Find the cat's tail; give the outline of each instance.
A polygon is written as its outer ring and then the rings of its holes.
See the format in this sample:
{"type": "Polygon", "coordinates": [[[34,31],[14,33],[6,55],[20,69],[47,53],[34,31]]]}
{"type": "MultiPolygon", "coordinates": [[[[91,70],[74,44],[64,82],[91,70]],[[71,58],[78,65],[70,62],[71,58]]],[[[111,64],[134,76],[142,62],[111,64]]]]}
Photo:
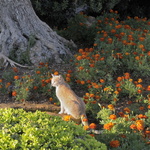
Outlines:
{"type": "Polygon", "coordinates": [[[88,127],[89,125],[88,120],[86,115],[84,114],[85,115],[81,115],[81,121],[83,125],[88,127]]]}
{"type": "Polygon", "coordinates": [[[89,123],[86,115],[84,114],[85,115],[81,115],[81,120],[85,130],[87,130],[91,132],[92,133],[97,134],[101,134],[102,132],[102,130],[98,130],[92,129],[89,127],[89,123]]]}

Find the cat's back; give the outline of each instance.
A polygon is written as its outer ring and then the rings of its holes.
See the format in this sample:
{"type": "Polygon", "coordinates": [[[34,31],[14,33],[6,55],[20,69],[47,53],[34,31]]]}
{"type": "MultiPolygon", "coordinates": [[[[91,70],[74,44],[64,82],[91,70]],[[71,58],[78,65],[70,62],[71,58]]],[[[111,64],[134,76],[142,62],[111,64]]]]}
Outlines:
{"type": "Polygon", "coordinates": [[[60,85],[56,87],[56,95],[59,97],[61,97],[65,99],[71,99],[78,100],[79,98],[70,87],[67,83],[61,83],[60,85]]]}

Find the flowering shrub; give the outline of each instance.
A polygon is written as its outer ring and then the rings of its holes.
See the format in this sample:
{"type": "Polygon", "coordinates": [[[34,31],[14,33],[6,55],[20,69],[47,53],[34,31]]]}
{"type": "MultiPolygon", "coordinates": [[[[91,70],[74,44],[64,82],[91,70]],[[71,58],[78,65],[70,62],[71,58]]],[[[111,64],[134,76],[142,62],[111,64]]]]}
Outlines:
{"type": "MultiPolygon", "coordinates": [[[[80,48],[78,53],[74,54],[74,60],[71,61],[75,68],[74,70],[67,70],[64,76],[65,80],[75,89],[83,95],[83,99],[86,104],[88,118],[90,122],[94,120],[99,123],[98,127],[102,127],[103,132],[99,135],[90,134],[93,136],[99,141],[106,144],[109,149],[133,149],[133,144],[135,149],[150,149],[149,141],[150,139],[150,87],[148,78],[150,73],[150,51],[149,46],[150,32],[150,22],[144,18],[142,19],[136,17],[131,19],[129,16],[126,21],[118,21],[118,14],[111,11],[111,13],[98,17],[96,25],[95,22],[91,28],[92,36],[95,35],[93,47],[89,48],[80,48]]],[[[51,101],[56,100],[55,93],[50,87],[49,85],[51,78],[50,73],[59,74],[57,71],[49,70],[48,65],[40,62],[40,66],[35,70],[34,74],[23,79],[16,74],[14,75],[15,85],[12,95],[19,100],[26,99],[24,100],[35,99],[35,96],[43,95],[51,101]],[[25,91],[22,95],[20,89],[25,91]],[[28,87],[28,90],[27,90],[23,87],[28,87]]],[[[84,16],[79,16],[79,19],[76,24],[71,25],[70,29],[75,29],[82,34],[84,34],[83,30],[87,30],[86,34],[89,34],[87,26],[84,24],[79,24],[80,17],[85,19],[84,16]],[[78,27],[73,26],[73,25],[80,26],[78,27]]],[[[5,85],[4,83],[5,78],[0,78],[0,90],[6,89],[12,84],[9,82],[5,85]]],[[[84,127],[85,130],[98,128],[96,127],[98,126],[93,123],[84,127]]],[[[78,35],[74,38],[82,37],[79,41],[84,41],[82,36],[78,35]]],[[[70,120],[70,116],[64,118],[65,122],[70,120]]]]}
{"type": "Polygon", "coordinates": [[[149,120],[147,114],[147,112],[150,107],[149,83],[145,84],[145,78],[149,77],[150,71],[149,39],[149,30],[150,26],[149,21],[144,18],[142,19],[136,17],[132,20],[129,16],[126,21],[118,21],[118,14],[111,11],[111,13],[101,16],[97,18],[97,26],[96,24],[97,33],[93,47],[89,48],[79,49],[79,53],[75,54],[75,58],[74,63],[76,67],[76,71],[74,75],[76,79],[76,83],[84,90],[85,94],[83,98],[86,104],[87,110],[90,117],[97,118],[102,126],[104,131],[102,135],[95,137],[100,141],[106,143],[109,148],[118,147],[118,149],[132,149],[131,146],[136,145],[134,149],[142,149],[145,147],[149,148],[149,120]]]}

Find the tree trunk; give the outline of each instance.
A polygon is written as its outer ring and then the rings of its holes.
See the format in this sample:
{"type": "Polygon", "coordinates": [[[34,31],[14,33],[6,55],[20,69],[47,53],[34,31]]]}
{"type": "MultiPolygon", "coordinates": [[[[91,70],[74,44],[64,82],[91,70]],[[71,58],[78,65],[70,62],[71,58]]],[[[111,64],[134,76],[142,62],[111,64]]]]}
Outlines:
{"type": "Polygon", "coordinates": [[[69,46],[75,46],[72,42],[65,39],[56,34],[48,25],[40,20],[35,13],[32,7],[30,0],[0,0],[0,58],[2,58],[6,60],[3,56],[5,55],[18,61],[18,62],[23,61],[26,63],[30,62],[35,65],[42,61],[46,61],[51,60],[56,61],[54,62],[59,63],[62,61],[60,57],[61,53],[63,55],[71,55],[71,53],[69,49],[69,46]]]}

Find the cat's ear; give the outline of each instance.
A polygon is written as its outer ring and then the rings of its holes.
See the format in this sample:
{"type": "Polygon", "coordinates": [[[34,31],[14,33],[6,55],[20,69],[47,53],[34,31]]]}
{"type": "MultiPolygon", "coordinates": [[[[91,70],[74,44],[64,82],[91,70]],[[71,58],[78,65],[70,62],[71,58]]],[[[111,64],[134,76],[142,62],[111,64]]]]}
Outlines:
{"type": "Polygon", "coordinates": [[[52,77],[56,76],[53,74],[52,74],[51,73],[52,77]]]}

